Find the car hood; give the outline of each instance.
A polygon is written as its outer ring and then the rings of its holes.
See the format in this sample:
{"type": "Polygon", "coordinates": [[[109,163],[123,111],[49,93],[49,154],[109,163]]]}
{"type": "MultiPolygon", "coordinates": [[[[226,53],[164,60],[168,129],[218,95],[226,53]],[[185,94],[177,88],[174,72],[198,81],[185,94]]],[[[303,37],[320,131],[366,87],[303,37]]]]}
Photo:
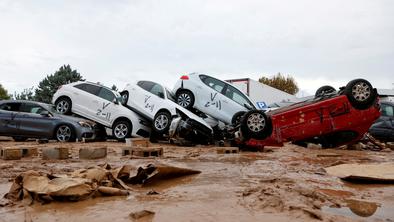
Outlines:
{"type": "Polygon", "coordinates": [[[176,109],[177,109],[186,115],[190,118],[202,124],[211,130],[212,130],[212,127],[205,121],[200,117],[183,107],[179,105],[174,102],[172,102],[176,109]]]}

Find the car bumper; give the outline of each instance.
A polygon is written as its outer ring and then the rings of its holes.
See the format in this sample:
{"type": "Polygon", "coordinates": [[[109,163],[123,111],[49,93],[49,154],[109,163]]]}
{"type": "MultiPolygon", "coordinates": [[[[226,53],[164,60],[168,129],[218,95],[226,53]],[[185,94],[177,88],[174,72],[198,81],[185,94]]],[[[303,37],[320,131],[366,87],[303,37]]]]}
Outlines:
{"type": "Polygon", "coordinates": [[[90,128],[85,127],[81,127],[76,129],[76,137],[78,140],[82,140],[84,138],[88,140],[94,140],[96,136],[95,130],[90,128]]]}

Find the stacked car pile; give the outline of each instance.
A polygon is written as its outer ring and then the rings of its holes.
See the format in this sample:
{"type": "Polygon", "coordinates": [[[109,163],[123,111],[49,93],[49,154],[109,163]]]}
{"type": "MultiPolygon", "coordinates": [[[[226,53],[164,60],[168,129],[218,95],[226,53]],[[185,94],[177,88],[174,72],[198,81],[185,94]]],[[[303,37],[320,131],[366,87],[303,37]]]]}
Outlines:
{"type": "Polygon", "coordinates": [[[74,141],[75,139],[105,137],[107,130],[115,139],[122,140],[128,137],[144,137],[173,139],[171,138],[181,138],[201,143],[212,143],[214,139],[231,139],[239,144],[260,145],[280,145],[286,141],[302,143],[309,141],[317,141],[324,146],[334,146],[352,142],[362,137],[372,124],[380,115],[376,91],[367,80],[359,79],[353,80],[336,92],[334,88],[327,86],[321,87],[316,93],[315,98],[286,107],[266,112],[258,110],[248,97],[235,87],[228,83],[204,74],[193,73],[181,77],[172,91],[160,84],[150,81],[143,80],[127,85],[121,94],[99,84],[88,82],[77,82],[61,86],[53,97],[54,109],[51,105],[26,101],[1,101],[0,106],[0,131],[2,135],[13,136],[15,140],[24,140],[31,137],[45,138],[50,139],[54,138],[60,141],[74,141]],[[69,113],[80,118],[69,117],[69,113]]]}

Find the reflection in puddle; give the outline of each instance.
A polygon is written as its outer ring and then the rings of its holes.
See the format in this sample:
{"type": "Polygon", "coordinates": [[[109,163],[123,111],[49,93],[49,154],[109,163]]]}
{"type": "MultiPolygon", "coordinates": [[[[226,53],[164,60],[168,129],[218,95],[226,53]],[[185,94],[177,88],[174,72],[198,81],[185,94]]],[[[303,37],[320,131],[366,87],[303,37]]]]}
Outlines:
{"type": "Polygon", "coordinates": [[[383,205],[377,203],[358,200],[352,199],[346,199],[346,206],[339,208],[324,207],[321,209],[325,212],[333,214],[346,216],[354,218],[358,218],[363,217],[361,218],[385,219],[389,219],[394,217],[394,208],[391,206],[388,207],[383,204],[383,205]]]}

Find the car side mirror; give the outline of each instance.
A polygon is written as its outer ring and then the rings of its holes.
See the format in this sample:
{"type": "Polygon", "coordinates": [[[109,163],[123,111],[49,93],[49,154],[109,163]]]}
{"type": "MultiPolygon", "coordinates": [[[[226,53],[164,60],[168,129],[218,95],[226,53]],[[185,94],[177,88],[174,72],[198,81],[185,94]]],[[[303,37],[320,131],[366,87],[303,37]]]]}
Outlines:
{"type": "Polygon", "coordinates": [[[44,110],[45,111],[40,112],[40,115],[46,117],[50,117],[50,113],[48,111],[44,110]]]}
{"type": "Polygon", "coordinates": [[[114,98],[113,103],[117,105],[119,104],[119,102],[117,98],[114,98]]]}
{"type": "Polygon", "coordinates": [[[164,99],[164,93],[163,92],[159,92],[158,95],[159,97],[164,99]]]}

